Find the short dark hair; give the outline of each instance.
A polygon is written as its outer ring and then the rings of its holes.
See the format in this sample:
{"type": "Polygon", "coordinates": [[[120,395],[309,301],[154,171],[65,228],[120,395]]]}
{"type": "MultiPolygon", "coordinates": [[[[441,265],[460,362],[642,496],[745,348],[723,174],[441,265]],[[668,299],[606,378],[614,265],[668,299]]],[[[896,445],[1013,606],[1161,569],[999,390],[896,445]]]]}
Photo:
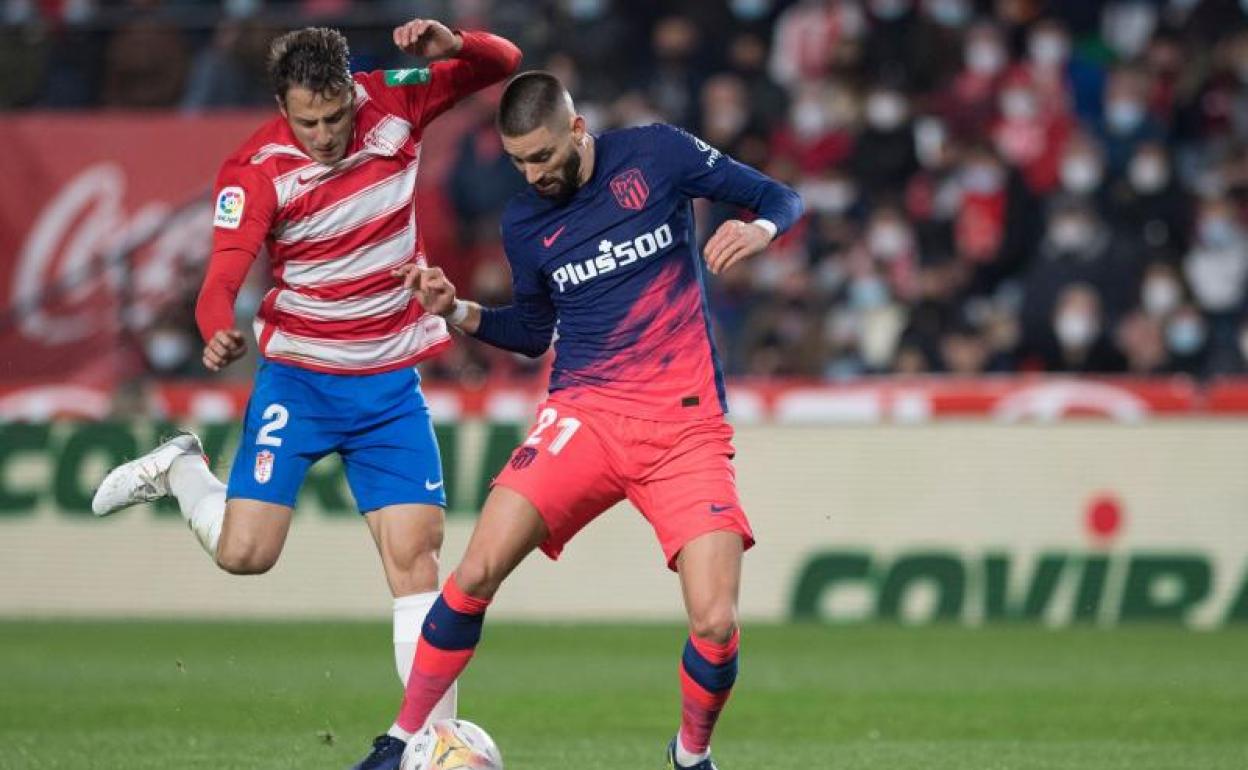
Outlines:
{"type": "Polygon", "coordinates": [[[498,110],[497,126],[502,135],[512,137],[525,135],[546,124],[557,111],[565,105],[567,97],[565,88],[557,77],[547,71],[529,71],[518,75],[509,82],[502,96],[498,110]]]}
{"type": "Polygon", "coordinates": [[[270,48],[267,66],[269,76],[274,93],[283,101],[290,87],[298,85],[320,95],[336,95],[351,83],[348,41],[339,31],[327,28],[309,27],[284,34],[274,40],[270,48]]]}

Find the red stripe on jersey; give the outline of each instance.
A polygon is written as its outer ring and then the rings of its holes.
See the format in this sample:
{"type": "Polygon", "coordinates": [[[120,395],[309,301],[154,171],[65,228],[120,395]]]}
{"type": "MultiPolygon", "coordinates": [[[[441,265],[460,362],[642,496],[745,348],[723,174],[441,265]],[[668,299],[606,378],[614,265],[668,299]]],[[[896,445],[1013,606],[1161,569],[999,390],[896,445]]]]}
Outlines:
{"type": "Polygon", "coordinates": [[[314,287],[300,288],[299,293],[305,296],[322,300],[333,300],[364,296],[375,294],[391,289],[399,284],[399,280],[392,275],[390,268],[348,281],[314,287]]]}
{"type": "Polygon", "coordinates": [[[293,335],[318,339],[341,341],[383,338],[402,330],[425,314],[418,302],[412,302],[403,310],[388,315],[353,319],[329,320],[306,317],[274,308],[264,318],[266,322],[277,325],[283,332],[293,335]]]}
{"type": "Polygon", "coordinates": [[[399,212],[375,219],[339,236],[324,240],[273,244],[274,250],[279,253],[281,264],[293,260],[304,261],[327,260],[344,256],[375,242],[383,240],[407,228],[410,224],[410,207],[399,212]]]}

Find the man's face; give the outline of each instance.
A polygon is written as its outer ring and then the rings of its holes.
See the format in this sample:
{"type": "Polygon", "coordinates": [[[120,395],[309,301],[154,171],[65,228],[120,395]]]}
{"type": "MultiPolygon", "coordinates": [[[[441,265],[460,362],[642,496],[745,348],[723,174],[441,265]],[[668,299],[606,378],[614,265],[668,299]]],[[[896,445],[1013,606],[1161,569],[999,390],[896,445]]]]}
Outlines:
{"type": "Polygon", "coordinates": [[[279,99],[279,109],[288,122],[296,138],[308,154],[319,163],[329,165],[341,160],[345,155],[351,140],[354,119],[353,90],[348,87],[335,94],[316,93],[302,86],[293,86],[288,89],[284,102],[279,99]]]}
{"type": "Polygon", "coordinates": [[[517,168],[538,194],[545,198],[562,201],[569,200],[580,186],[581,155],[577,150],[579,141],[584,142],[583,120],[578,118],[575,126],[552,129],[544,125],[531,132],[517,137],[503,136],[502,141],[505,150],[517,168]]]}

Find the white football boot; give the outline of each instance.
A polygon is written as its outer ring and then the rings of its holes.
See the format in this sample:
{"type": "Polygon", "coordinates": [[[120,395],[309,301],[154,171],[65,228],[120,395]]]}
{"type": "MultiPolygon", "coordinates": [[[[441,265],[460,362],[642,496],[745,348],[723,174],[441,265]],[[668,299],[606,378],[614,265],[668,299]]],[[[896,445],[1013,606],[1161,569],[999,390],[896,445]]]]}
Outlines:
{"type": "Polygon", "coordinates": [[[136,504],[157,500],[169,494],[167,475],[174,460],[185,455],[203,454],[202,444],[194,433],[184,432],[161,444],[143,456],[118,466],[108,473],[99,486],[92,500],[92,511],[97,516],[105,516],[136,504]]]}

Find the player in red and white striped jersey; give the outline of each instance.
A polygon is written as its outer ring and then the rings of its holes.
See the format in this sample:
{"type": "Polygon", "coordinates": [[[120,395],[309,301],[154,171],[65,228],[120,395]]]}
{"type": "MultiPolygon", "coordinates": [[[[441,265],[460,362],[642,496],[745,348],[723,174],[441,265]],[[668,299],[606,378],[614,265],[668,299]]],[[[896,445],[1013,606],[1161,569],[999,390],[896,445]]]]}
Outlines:
{"type": "MultiPolygon", "coordinates": [[[[437,595],[437,564],[446,498],[436,442],[414,364],[451,343],[444,320],[425,311],[394,274],[401,266],[425,263],[414,198],[423,128],[463,97],[504,78],[518,67],[521,52],[508,41],[483,32],[454,32],[435,20],[414,20],[394,30],[394,42],[404,52],[436,60],[427,68],[350,74],[346,39],[337,31],[310,27],[276,39],[268,63],[279,111],[223,163],[215,188],[213,252],[197,308],[206,367],[217,372],[245,353],[244,334],[234,326],[234,302],[252,261],[266,250],[274,282],[255,319],[254,331],[262,357],[228,487],[211,475],[196,437],[187,433],[110,472],[92,502],[97,516],[167,495],[175,496],[190,527],[221,568],[240,575],[265,572],[277,561],[288,531],[298,490],[311,463],[334,451],[341,456],[352,491],[377,544],[395,601],[396,665],[403,680],[409,672],[421,621],[437,595]]],[[[453,693],[436,717],[454,716],[453,693]]]]}

